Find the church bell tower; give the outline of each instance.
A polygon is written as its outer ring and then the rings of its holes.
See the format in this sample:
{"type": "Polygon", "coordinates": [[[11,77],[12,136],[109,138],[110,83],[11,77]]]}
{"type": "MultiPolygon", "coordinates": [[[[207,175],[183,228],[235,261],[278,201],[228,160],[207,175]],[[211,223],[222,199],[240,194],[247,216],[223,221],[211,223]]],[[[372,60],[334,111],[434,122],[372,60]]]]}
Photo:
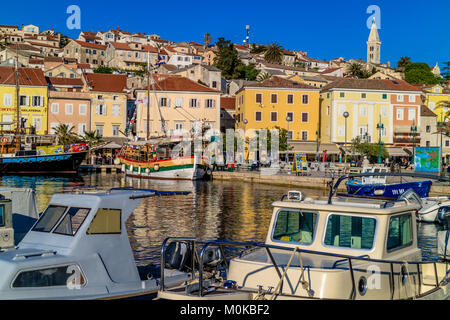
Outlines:
{"type": "Polygon", "coordinates": [[[381,46],[381,44],[376,24],[374,17],[372,24],[369,36],[367,43],[367,63],[378,64],[380,64],[381,56],[380,52],[381,46]]]}

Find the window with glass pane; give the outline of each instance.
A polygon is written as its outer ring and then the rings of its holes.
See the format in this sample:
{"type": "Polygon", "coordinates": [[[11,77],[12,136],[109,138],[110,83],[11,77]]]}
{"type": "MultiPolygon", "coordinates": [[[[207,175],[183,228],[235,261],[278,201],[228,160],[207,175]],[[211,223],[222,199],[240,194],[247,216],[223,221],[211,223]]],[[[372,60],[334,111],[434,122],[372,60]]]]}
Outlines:
{"type": "Polygon", "coordinates": [[[87,231],[87,234],[121,234],[121,210],[117,209],[104,209],[102,208],[98,210],[87,231]]]}
{"type": "Polygon", "coordinates": [[[329,215],[325,237],[325,245],[348,248],[359,249],[364,249],[368,250],[373,248],[375,234],[376,220],[373,218],[366,218],[354,216],[334,215],[329,215]]]}
{"type": "Polygon", "coordinates": [[[90,210],[85,208],[79,208],[71,207],[67,213],[57,227],[54,232],[60,234],[74,236],[84,221],[90,210]]]}
{"type": "Polygon", "coordinates": [[[37,270],[25,271],[22,272],[17,276],[12,285],[13,288],[39,287],[62,286],[67,286],[71,278],[79,276],[79,279],[74,279],[82,286],[86,283],[79,267],[75,265],[71,265],[69,266],[62,266],[56,267],[37,270]]]}
{"type": "Polygon", "coordinates": [[[33,228],[32,230],[34,231],[45,232],[50,232],[63,215],[67,208],[67,207],[63,206],[60,206],[50,205],[41,216],[36,224],[33,228]]]}
{"type": "Polygon", "coordinates": [[[412,244],[412,236],[411,215],[409,214],[405,215],[398,216],[390,218],[389,227],[387,243],[387,250],[392,250],[396,248],[407,246],[412,244]]]}
{"type": "Polygon", "coordinates": [[[273,237],[274,240],[293,242],[305,244],[311,244],[313,241],[317,217],[316,213],[309,212],[295,211],[280,211],[277,216],[277,220],[275,226],[273,237]]]}

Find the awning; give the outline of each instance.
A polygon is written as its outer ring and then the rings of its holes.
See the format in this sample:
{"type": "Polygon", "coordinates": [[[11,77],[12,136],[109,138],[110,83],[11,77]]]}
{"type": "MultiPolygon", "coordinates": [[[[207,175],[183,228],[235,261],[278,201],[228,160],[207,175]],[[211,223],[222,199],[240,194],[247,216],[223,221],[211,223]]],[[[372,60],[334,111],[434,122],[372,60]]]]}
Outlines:
{"type": "MultiPolygon", "coordinates": [[[[316,154],[317,152],[317,146],[316,142],[289,142],[288,144],[291,149],[289,152],[280,152],[280,154],[291,153],[291,154],[296,153],[316,154]]],[[[338,154],[342,151],[338,148],[336,144],[328,143],[320,143],[319,146],[319,153],[323,153],[326,149],[327,154],[338,154]]]]}
{"type": "Polygon", "coordinates": [[[93,149],[121,149],[122,147],[122,146],[114,142],[110,142],[106,144],[101,146],[94,147],[93,149]]]}
{"type": "Polygon", "coordinates": [[[403,148],[399,147],[387,147],[386,149],[390,156],[409,156],[409,155],[403,148]]]}

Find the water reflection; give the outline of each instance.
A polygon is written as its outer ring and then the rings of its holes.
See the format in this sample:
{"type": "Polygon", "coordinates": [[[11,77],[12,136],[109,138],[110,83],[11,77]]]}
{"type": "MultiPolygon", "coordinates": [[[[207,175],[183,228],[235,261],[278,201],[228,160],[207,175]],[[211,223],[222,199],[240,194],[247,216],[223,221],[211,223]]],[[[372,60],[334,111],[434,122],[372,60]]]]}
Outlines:
{"type": "MultiPolygon", "coordinates": [[[[44,210],[54,193],[69,192],[74,188],[80,186],[95,186],[101,189],[108,189],[114,187],[125,187],[146,188],[162,190],[192,191],[187,195],[179,195],[168,197],[153,197],[144,199],[126,223],[131,245],[138,264],[159,263],[160,244],[167,237],[185,236],[206,239],[214,239],[244,241],[265,241],[272,213],[271,203],[278,200],[289,190],[285,187],[228,181],[199,182],[183,181],[163,181],[132,178],[114,174],[92,174],[92,175],[56,177],[28,176],[6,176],[0,177],[0,184],[4,186],[19,187],[32,187],[36,192],[37,204],[40,211],[44,210]]],[[[437,259],[436,238],[438,227],[432,224],[420,224],[418,228],[419,240],[419,246],[423,248],[423,255],[426,260],[437,259]]],[[[326,195],[326,191],[306,190],[307,195],[326,195]]]]}

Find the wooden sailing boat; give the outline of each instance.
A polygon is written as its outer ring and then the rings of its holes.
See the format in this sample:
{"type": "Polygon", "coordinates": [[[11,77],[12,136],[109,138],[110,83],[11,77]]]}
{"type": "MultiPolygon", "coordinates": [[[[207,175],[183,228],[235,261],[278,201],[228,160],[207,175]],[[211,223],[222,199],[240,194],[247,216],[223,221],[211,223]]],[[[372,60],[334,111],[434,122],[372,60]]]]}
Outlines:
{"type": "MultiPolygon", "coordinates": [[[[162,125],[163,131],[163,135],[158,137],[152,138],[150,132],[150,121],[151,77],[155,80],[154,90],[157,81],[151,73],[150,64],[150,56],[148,52],[147,75],[148,82],[147,91],[147,133],[145,141],[131,141],[123,146],[119,155],[119,159],[122,166],[122,170],[128,176],[151,179],[178,180],[196,180],[201,179],[205,176],[207,169],[201,154],[197,155],[195,152],[186,156],[182,156],[172,157],[172,150],[183,141],[187,141],[182,137],[168,137],[166,125],[162,125]]],[[[164,124],[164,119],[160,109],[159,101],[156,98],[158,109],[162,123],[164,124]]],[[[191,136],[189,143],[193,144],[194,138],[191,136]]],[[[158,49],[158,60],[160,53],[158,49]]]]}
{"type": "Polygon", "coordinates": [[[16,129],[7,131],[2,130],[0,140],[1,145],[0,152],[0,174],[16,174],[29,173],[38,174],[43,173],[47,174],[68,173],[76,173],[88,150],[86,144],[82,143],[64,146],[55,144],[55,136],[44,136],[35,134],[31,131],[27,133],[20,117],[20,71],[18,65],[18,59],[16,56],[15,71],[14,69],[16,92],[16,120],[7,124],[3,123],[1,124],[10,126],[15,123],[16,129]]]}

